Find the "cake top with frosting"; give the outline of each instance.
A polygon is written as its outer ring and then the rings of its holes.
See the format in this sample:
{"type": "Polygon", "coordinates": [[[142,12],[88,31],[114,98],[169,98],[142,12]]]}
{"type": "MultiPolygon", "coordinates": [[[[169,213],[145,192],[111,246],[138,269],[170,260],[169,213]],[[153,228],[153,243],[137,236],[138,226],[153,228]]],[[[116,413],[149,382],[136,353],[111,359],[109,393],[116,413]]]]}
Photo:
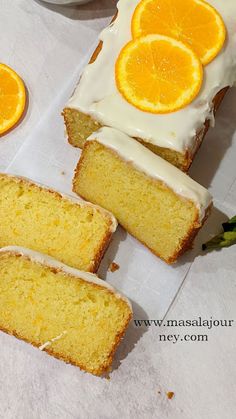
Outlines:
{"type": "Polygon", "coordinates": [[[126,101],[118,91],[115,80],[115,63],[122,48],[132,39],[131,28],[131,19],[140,0],[120,0],[118,4],[118,14],[114,22],[101,33],[100,39],[103,43],[102,49],[95,61],[87,66],[75,91],[67,106],[78,110],[89,115],[103,125],[109,126],[120,130],[133,137],[137,137],[157,146],[171,149],[178,152],[192,151],[195,147],[195,139],[196,135],[202,127],[206,119],[214,120],[212,102],[217,93],[224,88],[233,85],[236,80],[236,0],[209,0],[208,3],[214,7],[222,16],[227,30],[227,37],[223,48],[219,54],[214,60],[204,67],[204,80],[200,92],[193,102],[178,111],[166,114],[155,114],[141,111],[126,101]]]}

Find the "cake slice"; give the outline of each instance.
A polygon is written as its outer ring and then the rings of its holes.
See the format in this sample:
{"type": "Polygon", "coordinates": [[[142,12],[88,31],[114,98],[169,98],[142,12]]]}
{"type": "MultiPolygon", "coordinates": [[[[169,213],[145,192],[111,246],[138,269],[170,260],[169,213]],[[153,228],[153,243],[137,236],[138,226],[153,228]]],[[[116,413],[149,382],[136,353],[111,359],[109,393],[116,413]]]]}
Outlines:
{"type": "Polygon", "coordinates": [[[116,229],[117,223],[113,215],[103,209],[73,197],[63,195],[57,192],[36,184],[26,179],[6,174],[0,174],[0,247],[15,245],[26,247],[49,255],[71,266],[87,271],[96,272],[113,233],[116,229]]]}
{"type": "Polygon", "coordinates": [[[100,34],[100,43],[89,64],[85,69],[77,86],[71,98],[66,105],[63,113],[69,141],[73,146],[82,148],[87,137],[103,125],[115,128],[138,140],[154,152],[184,171],[188,170],[201,143],[210,126],[214,121],[214,115],[229,87],[234,85],[236,78],[236,47],[235,26],[232,19],[236,12],[236,0],[208,0],[209,4],[215,8],[222,16],[227,30],[227,38],[223,49],[220,53],[211,63],[204,67],[204,83],[200,92],[196,99],[186,107],[176,112],[165,114],[154,114],[139,110],[126,101],[118,91],[115,81],[115,65],[119,54],[123,47],[132,39],[131,26],[132,17],[140,0],[119,0],[118,5],[118,13],[114,22],[100,34]]]}
{"type": "Polygon", "coordinates": [[[108,370],[112,362],[112,358],[132,316],[132,309],[129,301],[108,284],[93,274],[82,272],[64,265],[53,259],[33,251],[17,247],[8,247],[0,250],[0,329],[32,344],[60,359],[73,364],[90,373],[100,375],[108,370]]]}
{"type": "Polygon", "coordinates": [[[168,263],[173,263],[186,250],[190,247],[195,236],[203,224],[209,212],[212,200],[207,190],[178,169],[123,133],[111,128],[103,128],[96,133],[89,137],[84,147],[81,158],[76,169],[73,184],[74,191],[81,196],[113,212],[120,224],[131,234],[144,244],[153,252],[168,263]]]}

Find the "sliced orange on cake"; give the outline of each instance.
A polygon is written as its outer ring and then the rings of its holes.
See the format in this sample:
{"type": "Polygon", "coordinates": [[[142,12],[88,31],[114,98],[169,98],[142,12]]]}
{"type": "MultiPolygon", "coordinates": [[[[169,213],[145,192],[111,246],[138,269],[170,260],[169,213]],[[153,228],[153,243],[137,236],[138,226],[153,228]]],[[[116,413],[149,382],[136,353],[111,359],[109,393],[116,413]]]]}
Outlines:
{"type": "Polygon", "coordinates": [[[169,113],[180,109],[192,102],[199,92],[202,84],[203,74],[203,70],[202,65],[198,57],[190,47],[182,42],[167,36],[156,34],[151,34],[137,39],[130,42],[122,49],[117,61],[115,70],[117,88],[122,95],[130,104],[143,111],[154,113],[169,113]]]}
{"type": "Polygon", "coordinates": [[[24,84],[22,80],[16,72],[5,64],[0,63],[0,135],[4,133],[14,126],[18,122],[21,117],[23,113],[25,108],[26,96],[25,88],[24,84]]]}
{"type": "Polygon", "coordinates": [[[210,5],[206,2],[202,0],[142,0],[136,8],[132,18],[132,32],[133,38],[157,33],[176,38],[191,46],[200,58],[203,65],[207,64],[213,60],[222,48],[224,44],[226,36],[226,29],[222,18],[218,12],[210,5]]]}

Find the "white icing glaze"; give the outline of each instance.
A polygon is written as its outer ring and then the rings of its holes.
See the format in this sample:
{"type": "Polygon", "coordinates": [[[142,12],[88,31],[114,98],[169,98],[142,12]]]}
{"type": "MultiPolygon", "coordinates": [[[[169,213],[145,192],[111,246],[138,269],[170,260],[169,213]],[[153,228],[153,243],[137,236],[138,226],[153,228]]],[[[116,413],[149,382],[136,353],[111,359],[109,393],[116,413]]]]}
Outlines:
{"type": "Polygon", "coordinates": [[[236,0],[207,0],[210,4],[216,8],[222,16],[227,27],[228,37],[223,49],[217,57],[208,65],[204,69],[204,82],[199,95],[192,103],[183,109],[173,113],[160,115],[143,112],[126,102],[118,91],[115,82],[115,72],[114,68],[116,60],[121,49],[131,38],[131,18],[139,0],[120,0],[118,4],[118,15],[115,21],[101,33],[100,38],[103,43],[102,49],[94,63],[87,66],[77,87],[66,107],[77,109],[87,114],[104,125],[119,129],[130,136],[142,138],[147,142],[163,147],[169,148],[183,153],[187,150],[193,152],[195,145],[195,135],[202,127],[206,119],[210,119],[213,125],[214,119],[212,108],[212,100],[219,91],[225,87],[234,85],[236,77],[236,0]]]}
{"type": "Polygon", "coordinates": [[[24,181],[31,185],[35,185],[41,188],[55,193],[58,194],[64,199],[71,201],[71,202],[80,206],[89,206],[97,209],[101,212],[105,214],[110,218],[111,222],[111,226],[110,230],[113,234],[115,232],[118,224],[116,219],[113,214],[99,206],[86,201],[79,197],[75,197],[67,194],[62,193],[42,184],[38,182],[32,181],[31,179],[21,176],[12,175],[7,173],[0,173],[0,176],[3,176],[11,178],[19,181],[23,180],[24,181]]]}
{"type": "Polygon", "coordinates": [[[0,249],[0,253],[7,252],[20,255],[28,258],[32,261],[40,264],[47,267],[56,269],[67,275],[73,276],[73,277],[81,279],[87,282],[95,284],[101,287],[106,288],[113,293],[114,293],[117,298],[121,299],[127,303],[132,311],[132,307],[130,301],[124,296],[115,290],[111,285],[99,278],[94,274],[87,272],[81,271],[66,265],[49,256],[23,247],[17,246],[7,246],[0,249]]]}
{"type": "Polygon", "coordinates": [[[151,151],[132,138],[129,137],[125,134],[113,128],[104,127],[92,134],[87,141],[91,141],[95,140],[117,152],[122,158],[131,163],[138,169],[145,173],[152,178],[160,180],[164,183],[179,195],[194,202],[199,210],[199,219],[201,222],[205,215],[206,210],[212,202],[212,198],[210,194],[207,190],[184,173],[160,157],[151,152],[151,151]]]}

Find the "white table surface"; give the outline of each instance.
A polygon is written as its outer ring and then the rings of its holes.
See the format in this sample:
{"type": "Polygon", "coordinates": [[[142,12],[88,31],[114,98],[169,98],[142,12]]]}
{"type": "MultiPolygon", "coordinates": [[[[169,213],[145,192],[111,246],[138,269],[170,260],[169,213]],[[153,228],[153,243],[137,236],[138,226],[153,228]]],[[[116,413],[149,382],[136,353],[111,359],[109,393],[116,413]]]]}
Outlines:
{"type": "MultiPolygon", "coordinates": [[[[120,418],[195,419],[234,419],[236,407],[236,344],[235,327],[208,330],[208,343],[159,342],[159,333],[174,334],[206,334],[205,328],[158,327],[138,328],[132,323],[115,357],[114,368],[109,380],[92,376],[82,372],[77,368],[63,363],[10,336],[0,333],[0,418],[44,419],[55,418],[116,419],[120,418]],[[170,391],[176,393],[170,401],[166,393],[170,391]]],[[[1,61],[13,67],[23,77],[29,93],[29,103],[25,117],[19,126],[0,139],[0,171],[24,175],[65,192],[71,193],[71,180],[80,152],[67,143],[60,113],[96,43],[99,31],[106,26],[115,10],[115,3],[108,0],[98,0],[80,7],[65,7],[48,5],[32,0],[0,0],[0,22],[1,34],[0,53],[1,61]]],[[[235,169],[236,137],[236,91],[232,88],[218,113],[216,127],[210,131],[191,169],[191,175],[213,193],[215,207],[209,220],[195,242],[194,249],[183,257],[174,267],[167,266],[155,257],[120,228],[114,238],[99,271],[100,276],[121,290],[133,301],[135,319],[193,319],[197,317],[236,320],[236,268],[235,247],[204,255],[200,252],[201,244],[219,229],[222,221],[236,213],[236,173],[235,169]],[[113,259],[121,266],[116,273],[107,273],[107,267],[113,259]]]]}

